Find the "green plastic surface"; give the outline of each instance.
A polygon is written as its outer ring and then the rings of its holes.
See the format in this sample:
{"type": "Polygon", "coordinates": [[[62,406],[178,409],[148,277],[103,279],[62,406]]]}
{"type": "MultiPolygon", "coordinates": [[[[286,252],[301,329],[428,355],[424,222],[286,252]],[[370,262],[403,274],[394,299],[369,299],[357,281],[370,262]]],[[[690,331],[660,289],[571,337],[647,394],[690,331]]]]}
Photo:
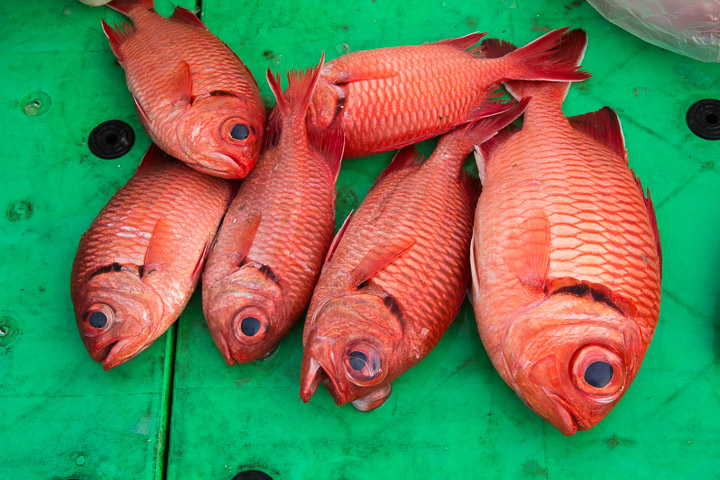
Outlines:
{"type": "MultiPolygon", "coordinates": [[[[197,293],[173,329],[131,362],[107,373],[87,355],[76,331],[69,295],[69,272],[80,236],[117,188],[128,180],[149,143],[135,115],[122,70],[115,62],[100,27],[100,17],[116,23],[123,17],[107,9],[86,7],[75,1],[38,0],[31,2],[3,2],[0,7],[5,26],[0,31],[0,110],[3,123],[0,209],[0,245],[3,250],[0,285],[0,478],[85,479],[229,479],[244,469],[262,469],[275,479],[528,478],[717,478],[720,474],[720,313],[720,179],[717,168],[720,144],[695,137],[685,125],[685,111],[698,99],[720,97],[720,65],[702,63],[655,48],[608,23],[583,1],[507,0],[390,2],[385,0],[349,2],[202,0],[202,21],[238,53],[258,79],[264,97],[273,102],[263,75],[269,66],[276,72],[315,64],[324,49],[329,60],[347,51],[439,40],[480,30],[521,45],[551,29],[567,25],[586,29],[590,38],[584,66],[594,77],[571,88],[564,110],[570,116],[610,106],[619,111],[632,167],[651,191],[656,207],[664,254],[663,303],[656,335],[633,386],[608,417],[592,430],[567,438],[526,408],[495,372],[484,351],[467,303],[434,352],[395,382],[389,402],[369,414],[335,405],[323,386],[307,405],[298,398],[302,326],[295,328],[268,359],[229,368],[210,339],[197,293]],[[114,161],[93,157],[85,144],[91,128],[110,118],[128,121],[136,131],[136,144],[129,154],[114,161]]],[[[338,183],[338,225],[360,201],[392,154],[345,162],[338,183]]],[[[173,8],[168,0],[157,0],[158,11],[167,16],[173,8]]]]}

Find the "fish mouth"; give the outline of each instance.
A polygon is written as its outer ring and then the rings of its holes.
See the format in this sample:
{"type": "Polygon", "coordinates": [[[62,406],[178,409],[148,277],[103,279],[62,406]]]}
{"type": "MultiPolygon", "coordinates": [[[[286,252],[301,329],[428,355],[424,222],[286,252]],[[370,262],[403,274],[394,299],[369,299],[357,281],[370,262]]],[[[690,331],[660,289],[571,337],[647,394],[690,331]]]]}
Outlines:
{"type": "Polygon", "coordinates": [[[240,179],[246,177],[250,169],[246,167],[246,160],[233,155],[220,152],[213,152],[210,156],[214,159],[220,161],[226,165],[224,169],[210,167],[205,165],[200,165],[194,164],[193,167],[200,171],[202,171],[211,175],[229,179],[240,179]]]}
{"type": "Polygon", "coordinates": [[[328,370],[312,357],[310,357],[309,366],[303,369],[303,374],[301,380],[300,396],[304,403],[307,403],[316,391],[320,384],[324,383],[336,404],[341,406],[348,402],[340,392],[337,384],[332,376],[328,374],[328,370]]]}
{"type": "Polygon", "coordinates": [[[216,345],[223,356],[227,364],[231,366],[235,365],[235,359],[231,353],[229,345],[223,334],[219,333],[216,337],[216,345]]]}
{"type": "Polygon", "coordinates": [[[592,426],[588,421],[584,419],[564,400],[559,396],[544,389],[543,389],[555,406],[562,422],[561,424],[549,421],[565,435],[568,436],[574,435],[578,430],[589,430],[592,426]]]}
{"type": "Polygon", "coordinates": [[[150,345],[135,350],[124,348],[132,342],[133,338],[124,338],[111,343],[102,352],[107,352],[102,362],[103,369],[107,371],[124,363],[132,359],[150,345]]]}

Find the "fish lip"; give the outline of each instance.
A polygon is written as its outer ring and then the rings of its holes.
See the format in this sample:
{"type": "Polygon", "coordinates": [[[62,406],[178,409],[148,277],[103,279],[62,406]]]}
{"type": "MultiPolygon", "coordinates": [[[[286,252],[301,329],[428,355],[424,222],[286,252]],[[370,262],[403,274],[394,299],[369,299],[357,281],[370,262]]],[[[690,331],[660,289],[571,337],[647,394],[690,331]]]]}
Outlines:
{"type": "Polygon", "coordinates": [[[235,359],[231,353],[229,345],[225,338],[223,333],[220,331],[216,338],[217,338],[218,342],[216,342],[216,346],[217,345],[227,364],[231,366],[235,365],[235,359]]]}
{"type": "Polygon", "coordinates": [[[564,400],[559,396],[543,388],[544,391],[555,405],[563,421],[562,427],[552,423],[565,435],[570,436],[581,430],[586,430],[590,429],[592,425],[584,419],[564,400]]]}
{"type": "Polygon", "coordinates": [[[216,173],[223,174],[227,178],[244,178],[249,172],[249,168],[246,167],[246,162],[243,160],[233,155],[220,152],[213,152],[211,156],[224,161],[230,167],[228,170],[237,172],[232,175],[231,177],[227,170],[214,169],[210,167],[202,167],[216,173]]]}
{"type": "Polygon", "coordinates": [[[123,347],[131,342],[134,338],[124,338],[111,343],[112,347],[103,362],[103,369],[107,371],[124,363],[132,359],[145,349],[141,348],[125,358],[120,357],[123,347]]]}
{"type": "Polygon", "coordinates": [[[320,384],[325,384],[328,391],[337,405],[341,406],[349,402],[340,391],[334,377],[329,374],[329,370],[313,357],[311,356],[308,374],[311,378],[306,377],[301,383],[300,395],[303,402],[307,403],[317,390],[320,384]]]}

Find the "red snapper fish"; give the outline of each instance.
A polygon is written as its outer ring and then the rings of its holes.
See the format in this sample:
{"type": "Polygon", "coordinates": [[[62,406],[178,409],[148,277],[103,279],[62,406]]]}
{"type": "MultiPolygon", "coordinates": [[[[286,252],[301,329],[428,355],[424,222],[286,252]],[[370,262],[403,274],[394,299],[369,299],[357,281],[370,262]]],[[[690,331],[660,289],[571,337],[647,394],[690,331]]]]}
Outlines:
{"type": "MultiPolygon", "coordinates": [[[[660,241],[653,206],[630,168],[618,116],[609,108],[566,119],[561,108],[570,84],[539,82],[507,82],[506,87],[515,98],[529,100],[521,131],[505,130],[475,152],[484,189],[476,210],[472,258],[473,278],[473,303],[481,339],[496,369],[524,403],[567,436],[594,426],[609,413],[633,382],[654,333],[659,313],[661,277],[660,241]]],[[[583,30],[574,30],[564,36],[555,61],[580,64],[588,41],[583,30]]],[[[485,47],[489,55],[504,55],[515,47],[502,41],[488,40],[485,47]]]]}
{"type": "Polygon", "coordinates": [[[125,70],[128,87],[133,98],[139,118],[150,138],[165,151],[201,172],[226,178],[244,178],[256,163],[262,143],[265,120],[265,110],[257,84],[247,68],[225,43],[212,34],[192,12],[177,6],[169,20],[154,12],[154,0],[113,0],[107,6],[124,14],[132,20],[132,25],[122,22],[122,28],[113,29],[102,20],[103,29],[109,40],[111,49],[125,70]]]}
{"type": "Polygon", "coordinates": [[[269,71],[267,79],[278,102],[281,132],[278,137],[271,138],[256,167],[243,182],[226,215],[215,244],[211,250],[203,277],[203,307],[211,334],[228,364],[248,362],[268,355],[299,319],[307,307],[333,236],[335,224],[335,184],[341,163],[343,143],[341,131],[327,139],[308,139],[305,120],[309,99],[315,87],[323,60],[320,65],[301,74],[294,72],[288,74],[289,85],[283,97],[279,78],[274,78],[269,71]]]}
{"type": "Polygon", "coordinates": [[[353,217],[344,226],[331,247],[330,259],[323,269],[309,307],[303,337],[304,350],[301,371],[301,398],[307,403],[320,383],[325,383],[338,406],[350,402],[359,410],[371,410],[384,402],[391,393],[391,382],[420,361],[434,348],[457,314],[468,288],[470,271],[469,254],[473,214],[479,191],[477,180],[463,173],[463,164],[474,145],[482,143],[521,114],[526,104],[520,104],[509,111],[462,127],[444,136],[431,156],[422,164],[412,147],[400,151],[389,166],[380,176],[353,217]]]}
{"type": "Polygon", "coordinates": [[[487,58],[483,46],[473,47],[485,34],[475,33],[459,38],[420,45],[392,47],[349,53],[326,63],[311,103],[308,119],[310,130],[323,130],[340,126],[346,134],[345,158],[359,157],[400,148],[447,132],[457,126],[508,110],[513,103],[496,103],[494,91],[502,81],[513,79],[519,80],[578,81],[589,77],[574,64],[548,62],[565,28],[548,33],[527,45],[501,58],[487,58]]]}
{"type": "Polygon", "coordinates": [[[208,249],[232,195],[232,182],[202,174],[167,156],[157,146],[152,145],[132,178],[113,197],[97,216],[81,239],[71,272],[71,295],[80,336],[92,358],[108,370],[130,360],[152,344],[180,315],[196,286],[208,249]]]}

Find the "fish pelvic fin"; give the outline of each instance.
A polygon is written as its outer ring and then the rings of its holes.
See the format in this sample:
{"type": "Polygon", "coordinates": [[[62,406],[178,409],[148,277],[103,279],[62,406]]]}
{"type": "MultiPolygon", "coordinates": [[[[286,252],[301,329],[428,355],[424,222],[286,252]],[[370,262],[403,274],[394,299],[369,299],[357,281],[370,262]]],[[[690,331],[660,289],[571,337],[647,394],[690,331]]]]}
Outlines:
{"type": "Polygon", "coordinates": [[[280,119],[293,117],[303,119],[305,118],[311,98],[316,86],[324,63],[324,51],[317,66],[313,68],[309,67],[303,73],[293,69],[287,73],[288,86],[284,93],[281,91],[281,83],[279,74],[274,75],[269,68],[266,75],[269,85],[277,101],[277,107],[280,119]]]}
{"type": "Polygon", "coordinates": [[[107,5],[110,8],[121,13],[126,16],[131,17],[132,11],[140,8],[148,10],[154,9],[154,0],[114,0],[105,5],[107,5]]]}

